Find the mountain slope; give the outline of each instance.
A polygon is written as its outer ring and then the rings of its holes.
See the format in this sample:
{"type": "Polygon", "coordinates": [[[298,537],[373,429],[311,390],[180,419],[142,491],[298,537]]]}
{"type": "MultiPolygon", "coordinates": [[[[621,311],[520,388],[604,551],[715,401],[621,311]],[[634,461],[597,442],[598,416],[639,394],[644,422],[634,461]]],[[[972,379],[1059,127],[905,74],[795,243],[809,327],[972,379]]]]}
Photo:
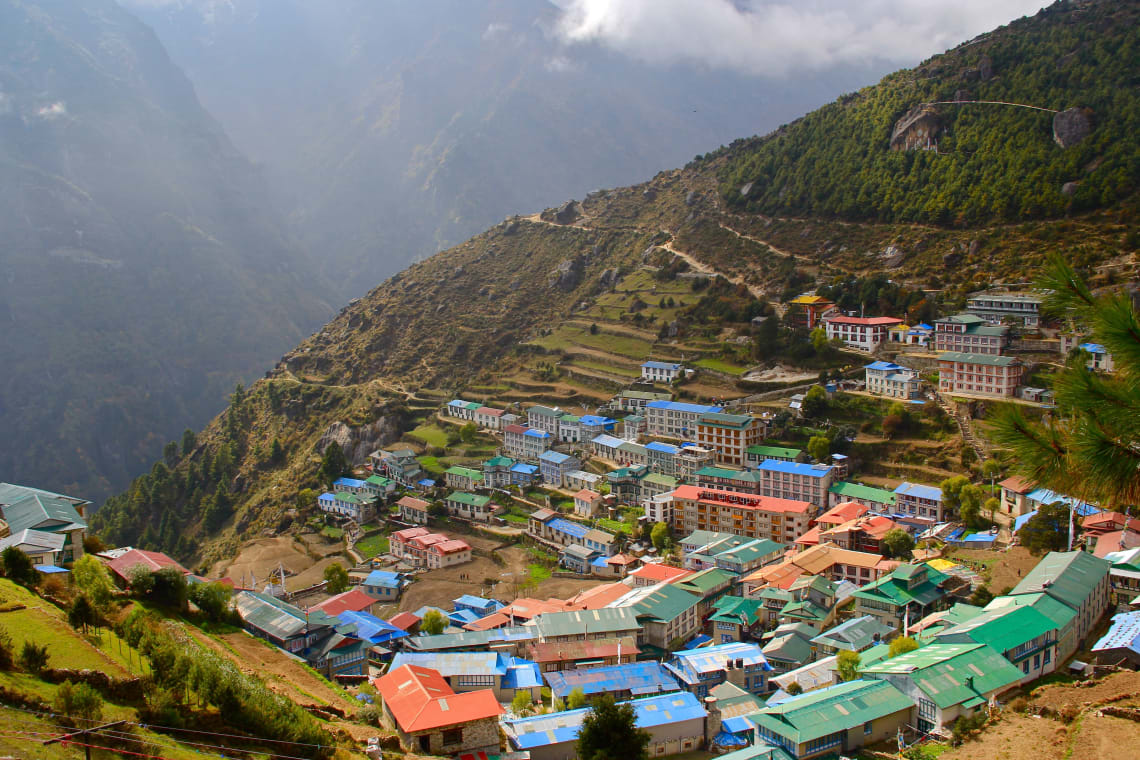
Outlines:
{"type": "Polygon", "coordinates": [[[188,425],[199,426],[219,405],[236,381],[248,378],[328,315],[327,291],[265,201],[266,185],[199,104],[188,79],[172,64],[152,32],[111,0],[84,2],[2,0],[0,7],[0,227],[5,234],[0,250],[0,350],[5,368],[0,386],[0,469],[7,479],[98,498],[120,488],[188,425]]]}
{"type": "MultiPolygon", "coordinates": [[[[97,525],[114,541],[152,543],[186,556],[217,559],[260,531],[288,529],[312,504],[297,504],[298,489],[316,487],[319,454],[332,439],[343,442],[358,465],[372,446],[388,445],[452,394],[500,405],[531,400],[592,409],[623,385],[645,357],[686,359],[702,369],[698,381],[681,388],[687,399],[738,397],[757,386],[737,379],[749,363],[794,365],[780,375],[815,380],[820,365],[794,366],[807,337],[792,335],[778,357],[750,331],[749,317],[780,310],[777,302],[810,287],[868,275],[872,293],[902,286],[916,291],[915,311],[957,309],[966,290],[1002,281],[1024,281],[1047,251],[1070,251],[1102,286],[1137,275],[1135,191],[1080,215],[1059,215],[1023,222],[948,226],[758,214],[721,195],[726,181],[751,156],[808,137],[814,114],[771,136],[749,140],[633,187],[596,192],[555,212],[511,218],[458,246],[408,268],[353,304],[297,348],[205,430],[193,452],[141,478],[99,512],[97,525]],[[678,277],[685,268],[724,276],[707,285],[678,277]],[[276,439],[284,453],[276,462],[269,454],[276,439]]],[[[1101,30],[1105,45],[1136,39],[1138,27],[1104,26],[1120,5],[1069,5],[980,39],[1000,61],[1008,46],[1054,23],[1101,30]]],[[[858,170],[879,160],[889,147],[855,130],[832,146],[858,170]]],[[[953,52],[923,65],[946,82],[958,82],[972,63],[953,52]]],[[[1050,175],[1011,184],[1014,206],[1053,187],[1050,175]]],[[[1140,100],[1125,70],[1105,67],[1120,79],[1100,84],[1126,92],[1125,107],[1140,100]]],[[[1059,46],[1046,43],[1026,54],[1025,65],[1057,58],[1059,46]]],[[[877,134],[890,136],[898,109],[876,115],[877,134]]],[[[1137,150],[1140,133],[1113,135],[1119,150],[1137,150]]],[[[1084,90],[1073,81],[1066,101],[1077,102],[1084,90]]],[[[830,179],[822,174],[814,186],[825,199],[830,179]]],[[[873,102],[881,96],[871,87],[856,97],[873,102]]],[[[882,86],[890,90],[905,72],[887,78],[882,86]]],[[[1102,121],[1087,139],[1098,145],[1102,121]]],[[[884,178],[882,192],[900,192],[884,178]]],[[[1048,124],[1037,127],[1051,140],[1048,124]]],[[[843,108],[846,98],[824,110],[843,108]]]]}
{"type": "Polygon", "coordinates": [[[176,3],[129,3],[155,30],[193,80],[205,103],[245,151],[279,179],[296,229],[347,298],[361,294],[408,263],[459,242],[510,213],[537,210],[592,189],[634,182],[736,136],[770,128],[886,72],[882,64],[807,74],[792,82],[686,67],[653,67],[589,46],[566,48],[553,30],[559,12],[553,4],[528,0],[426,0],[416,3],[380,3],[358,0],[327,3],[310,0],[186,0],[176,3]]]}

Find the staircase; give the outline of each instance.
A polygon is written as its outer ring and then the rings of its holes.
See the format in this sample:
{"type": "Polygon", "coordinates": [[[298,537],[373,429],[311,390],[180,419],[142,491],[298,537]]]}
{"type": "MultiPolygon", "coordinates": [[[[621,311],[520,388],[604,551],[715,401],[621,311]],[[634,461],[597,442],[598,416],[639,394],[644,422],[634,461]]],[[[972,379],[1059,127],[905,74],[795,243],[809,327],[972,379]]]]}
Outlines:
{"type": "Polygon", "coordinates": [[[939,405],[944,411],[956,421],[963,439],[974,451],[979,461],[984,461],[988,456],[988,452],[984,444],[974,431],[972,425],[967,406],[954,404],[946,400],[941,393],[937,393],[936,398],[939,405]]]}

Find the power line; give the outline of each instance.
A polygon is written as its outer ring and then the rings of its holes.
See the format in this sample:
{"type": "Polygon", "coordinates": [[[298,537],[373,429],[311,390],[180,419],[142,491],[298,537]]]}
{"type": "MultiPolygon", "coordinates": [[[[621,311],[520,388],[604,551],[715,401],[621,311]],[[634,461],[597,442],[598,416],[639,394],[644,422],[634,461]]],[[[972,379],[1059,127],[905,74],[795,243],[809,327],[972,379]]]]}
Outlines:
{"type": "Polygon", "coordinates": [[[953,100],[951,101],[940,101],[927,103],[923,105],[956,105],[977,104],[1000,105],[1024,108],[1056,114],[1057,110],[1025,104],[997,101],[967,100],[953,100]]]}

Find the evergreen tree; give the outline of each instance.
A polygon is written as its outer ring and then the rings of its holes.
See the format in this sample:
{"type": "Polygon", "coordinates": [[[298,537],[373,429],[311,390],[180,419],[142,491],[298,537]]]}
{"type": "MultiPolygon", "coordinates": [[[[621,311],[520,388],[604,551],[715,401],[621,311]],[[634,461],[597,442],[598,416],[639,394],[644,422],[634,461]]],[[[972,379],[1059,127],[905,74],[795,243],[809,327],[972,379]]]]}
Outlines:
{"type": "Polygon", "coordinates": [[[5,549],[0,557],[2,561],[5,576],[14,582],[29,587],[35,584],[38,579],[32,560],[26,553],[14,546],[10,546],[5,549]]]}
{"type": "Polygon", "coordinates": [[[349,467],[346,457],[340,445],[334,440],[326,449],[323,455],[320,467],[318,471],[318,476],[323,483],[327,483],[330,487],[334,482],[348,471],[349,467]]]}
{"type": "Polygon", "coordinates": [[[196,436],[193,430],[187,428],[182,435],[181,444],[181,452],[183,457],[187,456],[192,453],[197,444],[196,436]]]}
{"type": "Polygon", "coordinates": [[[649,760],[648,745],[651,737],[649,733],[636,727],[636,714],[632,705],[628,703],[617,704],[612,694],[604,693],[594,700],[591,710],[584,718],[578,735],[577,746],[577,757],[581,760],[649,760]]]}
{"type": "Polygon", "coordinates": [[[347,590],[349,585],[349,577],[347,572],[341,564],[337,563],[332,563],[323,570],[323,577],[326,582],[326,591],[331,594],[338,594],[347,590]]]}

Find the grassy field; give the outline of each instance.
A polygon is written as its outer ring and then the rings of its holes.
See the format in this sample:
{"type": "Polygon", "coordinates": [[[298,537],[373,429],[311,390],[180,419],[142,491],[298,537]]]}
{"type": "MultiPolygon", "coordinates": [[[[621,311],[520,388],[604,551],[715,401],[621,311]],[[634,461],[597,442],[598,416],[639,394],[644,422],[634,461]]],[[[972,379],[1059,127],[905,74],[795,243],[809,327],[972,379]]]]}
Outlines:
{"type": "Polygon", "coordinates": [[[320,534],[333,540],[339,540],[343,537],[344,531],[343,529],[331,526],[326,526],[321,530],[320,534]]]}
{"type": "Polygon", "coordinates": [[[598,527],[612,533],[630,533],[630,527],[625,523],[607,518],[600,518],[597,522],[598,527]]]}
{"type": "Polygon", "coordinates": [[[640,370],[632,366],[620,366],[606,363],[599,361],[593,361],[580,357],[575,357],[570,363],[574,366],[599,371],[630,378],[636,378],[640,376],[640,370]]]}
{"type": "Polygon", "coordinates": [[[527,566],[529,579],[539,583],[548,580],[552,575],[552,570],[546,566],[536,563],[532,563],[527,566]]]}
{"type": "Polygon", "coordinates": [[[409,437],[413,438],[428,445],[440,448],[444,448],[448,445],[447,432],[436,424],[432,423],[420,425],[408,433],[409,437]]]}
{"type": "Polygon", "coordinates": [[[747,370],[747,368],[724,361],[724,360],[712,358],[706,358],[694,362],[695,366],[735,376],[742,376],[747,370]]]}
{"type": "Polygon", "coordinates": [[[356,551],[366,558],[370,558],[378,555],[385,554],[389,551],[389,537],[385,535],[375,535],[359,541],[355,544],[356,551]]]}

